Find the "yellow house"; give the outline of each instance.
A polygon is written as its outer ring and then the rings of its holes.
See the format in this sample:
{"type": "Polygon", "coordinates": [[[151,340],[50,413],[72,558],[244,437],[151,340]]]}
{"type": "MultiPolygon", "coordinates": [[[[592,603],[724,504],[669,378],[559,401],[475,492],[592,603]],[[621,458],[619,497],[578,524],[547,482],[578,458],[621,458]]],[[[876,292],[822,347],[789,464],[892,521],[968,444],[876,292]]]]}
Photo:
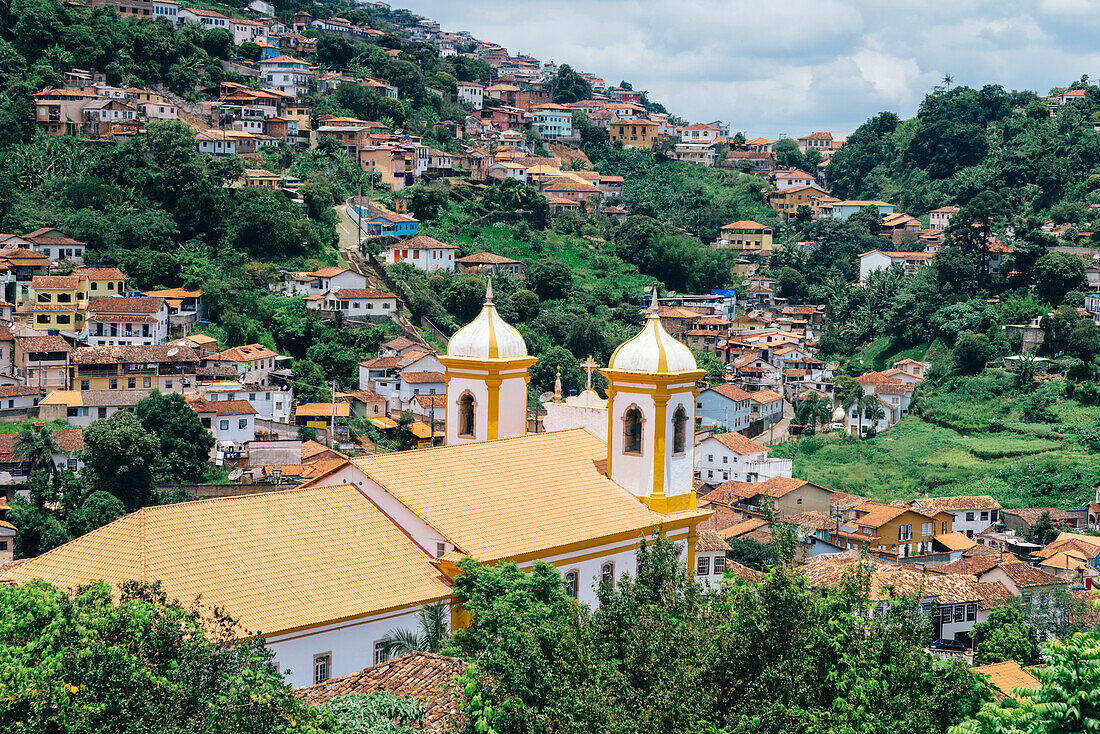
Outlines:
{"type": "Polygon", "coordinates": [[[909,507],[903,507],[873,502],[865,502],[853,508],[855,516],[843,523],[836,533],[839,540],[849,548],[866,547],[873,554],[885,557],[902,558],[933,553],[933,541],[936,537],[952,533],[953,514],[946,512],[922,512],[909,507]]]}
{"type": "Polygon", "coordinates": [[[122,294],[125,290],[125,275],[116,268],[77,268],[68,276],[54,276],[44,275],[34,276],[31,283],[31,301],[19,304],[19,312],[24,322],[36,329],[57,329],[79,332],[83,330],[87,316],[86,310],[89,296],[106,296],[122,294]]]}
{"type": "Polygon", "coordinates": [[[624,148],[653,148],[657,139],[659,127],[657,123],[643,119],[637,120],[627,120],[615,121],[610,124],[610,138],[612,142],[621,142],[624,148]]]}
{"type": "Polygon", "coordinates": [[[720,236],[715,246],[718,249],[732,249],[747,253],[770,254],[773,246],[773,229],[767,226],[751,220],[742,220],[725,225],[720,228],[720,236]]]}
{"type": "Polygon", "coordinates": [[[824,195],[820,189],[808,186],[791,188],[773,192],[768,195],[768,204],[785,219],[789,219],[795,215],[799,206],[805,205],[812,209],[815,200],[824,195]]]}

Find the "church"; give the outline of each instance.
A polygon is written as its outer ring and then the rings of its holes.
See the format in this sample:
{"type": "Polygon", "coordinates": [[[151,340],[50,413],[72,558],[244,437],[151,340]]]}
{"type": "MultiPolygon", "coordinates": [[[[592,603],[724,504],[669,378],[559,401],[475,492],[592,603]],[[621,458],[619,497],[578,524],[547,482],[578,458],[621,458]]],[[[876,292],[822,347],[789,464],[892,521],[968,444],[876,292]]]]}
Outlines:
{"type": "Polygon", "coordinates": [[[446,371],[446,446],[352,458],[306,484],[287,491],[145,508],[10,570],[2,581],[19,584],[38,577],[67,589],[99,579],[116,586],[128,579],[159,581],[170,596],[226,609],[249,632],[262,633],[289,682],[297,687],[353,672],[385,659],[381,642],[392,629],[417,629],[416,612],[427,604],[450,603],[452,627],[461,624],[462,612],[453,602],[451,587],[463,556],[490,564],[510,560],[527,569],[539,560],[558,567],[570,593],[583,602],[594,604],[598,583],[634,572],[636,546],[659,530],[684,549],[684,559],[692,566],[697,525],[711,513],[697,509],[693,485],[695,382],[703,376],[688,348],[666,333],[655,311],[648,312],[641,332],[617,348],[602,372],[608,380],[607,399],[593,412],[572,428],[570,415],[557,416],[558,430],[527,434],[528,369],[535,363],[520,333],[496,312],[490,281],[481,313],[452,336],[442,362],[446,371]],[[606,424],[593,431],[591,415],[606,416],[606,424]]]}

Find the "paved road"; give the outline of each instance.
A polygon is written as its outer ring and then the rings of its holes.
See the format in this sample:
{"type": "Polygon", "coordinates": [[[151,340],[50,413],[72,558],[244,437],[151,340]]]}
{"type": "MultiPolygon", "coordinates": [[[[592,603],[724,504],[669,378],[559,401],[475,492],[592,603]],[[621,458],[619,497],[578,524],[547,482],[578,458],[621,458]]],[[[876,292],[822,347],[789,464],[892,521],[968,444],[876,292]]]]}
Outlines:
{"type": "Polygon", "coordinates": [[[775,445],[783,442],[787,440],[789,427],[794,417],[794,408],[788,401],[783,400],[783,419],[755,438],[757,441],[766,445],[775,445]]]}
{"type": "Polygon", "coordinates": [[[334,208],[338,218],[336,228],[339,235],[339,245],[341,250],[357,248],[358,228],[348,215],[343,204],[334,208]]]}

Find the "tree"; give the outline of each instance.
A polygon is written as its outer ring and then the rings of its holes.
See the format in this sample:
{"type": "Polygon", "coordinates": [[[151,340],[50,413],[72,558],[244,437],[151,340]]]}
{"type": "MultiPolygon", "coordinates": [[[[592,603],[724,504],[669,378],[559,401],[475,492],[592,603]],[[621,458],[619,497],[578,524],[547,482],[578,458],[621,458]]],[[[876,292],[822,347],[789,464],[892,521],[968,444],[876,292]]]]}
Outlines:
{"type": "Polygon", "coordinates": [[[447,195],[440,189],[430,186],[419,184],[408,189],[402,194],[408,198],[408,208],[412,215],[423,222],[433,220],[437,218],[441,209],[446,205],[447,195]]]}
{"type": "Polygon", "coordinates": [[[510,298],[511,304],[516,313],[518,322],[525,322],[529,321],[538,315],[540,308],[538,296],[532,290],[522,289],[514,292],[510,298]]]}
{"type": "Polygon", "coordinates": [[[548,83],[547,86],[552,95],[553,101],[559,104],[566,104],[592,98],[592,89],[590,84],[567,64],[562,64],[555,75],[548,83]]]}
{"type": "Polygon", "coordinates": [[[234,46],[232,34],[228,30],[221,28],[212,28],[205,31],[203,35],[202,43],[205,50],[213,57],[223,60],[229,60],[234,46]]]}
{"type": "Polygon", "coordinates": [[[881,229],[882,219],[879,207],[870,203],[854,213],[847,220],[850,225],[873,237],[879,236],[881,229]]]}
{"type": "Polygon", "coordinates": [[[91,493],[84,501],[79,509],[70,514],[68,521],[69,533],[74,537],[88,533],[125,515],[126,509],[120,500],[112,494],[100,490],[91,493]]]}
{"type": "Polygon", "coordinates": [[[1082,318],[1069,334],[1066,346],[1067,353],[1087,363],[1091,362],[1100,352],[1100,330],[1092,319],[1082,318]]]}
{"type": "Polygon", "coordinates": [[[1026,536],[1029,542],[1044,546],[1048,544],[1057,538],[1059,531],[1055,526],[1051,517],[1049,511],[1044,511],[1030,528],[1026,536]]]}
{"type": "Polygon", "coordinates": [[[296,361],[292,369],[292,378],[297,399],[301,402],[322,402],[330,400],[331,396],[330,387],[322,369],[316,362],[307,359],[296,361]]]}
{"type": "Polygon", "coordinates": [[[976,651],[975,663],[986,664],[1013,660],[1022,665],[1033,665],[1039,662],[1039,645],[1037,630],[1026,623],[1023,609],[1017,604],[1005,604],[991,609],[986,621],[974,625],[973,637],[976,651]]]}
{"type": "Polygon", "coordinates": [[[976,714],[951,729],[950,734],[1078,734],[1100,728],[1100,636],[1096,633],[1077,633],[1066,639],[1053,639],[1043,644],[1044,666],[1033,671],[1040,682],[1038,690],[1022,692],[1018,703],[1013,697],[998,703],[988,703],[976,714]]]}
{"type": "Polygon", "coordinates": [[[779,274],[776,283],[776,292],[779,297],[788,299],[789,303],[800,303],[805,300],[807,292],[807,287],[806,282],[802,275],[796,270],[790,267],[783,267],[779,274]]]}
{"type": "Polygon", "coordinates": [[[204,428],[198,415],[178,393],[162,394],[157,392],[138,402],[135,409],[135,413],[143,428],[158,439],[164,464],[157,473],[164,479],[179,483],[199,480],[205,475],[210,452],[216,442],[212,433],[204,428]]]}
{"type": "Polygon", "coordinates": [[[693,350],[697,368],[706,370],[706,374],[702,380],[709,385],[721,384],[726,382],[726,365],[710,352],[693,350]]]}
{"type": "Polygon", "coordinates": [[[316,441],[317,437],[317,431],[315,427],[309,426],[300,426],[297,431],[297,436],[298,440],[303,442],[316,441]]]}
{"type": "Polygon", "coordinates": [[[156,503],[154,488],[154,472],[159,460],[160,444],[157,438],[145,430],[135,415],[127,411],[117,411],[107,418],[95,421],[84,431],[83,469],[82,478],[90,492],[104,491],[116,496],[130,512],[156,503]]]}
{"type": "Polygon", "coordinates": [[[771,547],[756,540],[741,538],[731,538],[727,542],[730,547],[727,558],[744,566],[758,570],[763,571],[775,564],[776,560],[775,553],[771,547]]]}
{"type": "MultiPolygon", "coordinates": [[[[1066,294],[1075,291],[1085,291],[1088,287],[1087,278],[1083,260],[1074,254],[1062,252],[1048,252],[1038,259],[1032,269],[1032,276],[1035,281],[1035,290],[1038,297],[1053,305],[1063,305],[1066,294]]],[[[1079,304],[1070,304],[1079,308],[1079,304]]]]}
{"type": "Polygon", "coordinates": [[[971,375],[981,372],[989,361],[992,354],[989,338],[984,333],[965,333],[958,340],[952,353],[952,362],[954,370],[960,374],[971,375]]]}
{"type": "Polygon", "coordinates": [[[367,694],[352,693],[337,696],[322,704],[321,709],[334,719],[338,731],[344,734],[413,734],[423,729],[423,720],[426,710],[425,704],[415,699],[384,692],[367,694]]]}
{"type": "Polygon", "coordinates": [[[159,588],[130,581],[114,591],[101,581],[69,593],[39,580],[20,585],[0,587],[0,636],[5,642],[1,655],[5,672],[0,699],[0,722],[5,730],[38,734],[48,732],[234,732],[319,732],[319,714],[297,698],[271,662],[272,655],[260,638],[240,634],[237,625],[223,613],[170,601],[159,588]]]}
{"type": "Polygon", "coordinates": [[[827,425],[831,420],[833,410],[829,401],[820,397],[816,391],[812,391],[810,395],[800,403],[796,412],[796,421],[801,424],[809,426],[811,431],[815,431],[819,425],[827,425]]]}
{"type": "MultiPolygon", "coordinates": [[[[246,41],[239,46],[238,53],[243,57],[252,61],[258,61],[262,55],[262,49],[257,43],[250,41],[246,41]]],[[[323,38],[331,38],[327,36],[323,38]]]]}
{"type": "Polygon", "coordinates": [[[388,656],[403,656],[417,651],[422,652],[438,653],[448,644],[450,637],[448,626],[449,606],[443,603],[425,605],[416,614],[419,630],[398,629],[390,630],[382,639],[381,643],[388,656]]]}
{"type": "Polygon", "coordinates": [[[31,471],[40,470],[45,471],[48,479],[53,472],[53,456],[62,453],[60,445],[53,433],[53,427],[46,425],[36,428],[29,424],[21,427],[12,450],[12,457],[26,461],[31,471]]]}
{"type": "Polygon", "coordinates": [[[995,226],[1006,214],[1007,206],[1002,196],[995,191],[983,191],[974,197],[953,216],[945,236],[945,246],[955,247],[965,252],[977,255],[978,276],[988,275],[988,265],[991,248],[995,240],[995,226]]]}
{"type": "Polygon", "coordinates": [[[538,298],[544,301],[549,300],[560,300],[568,298],[573,288],[573,274],[569,266],[557,259],[547,257],[530,264],[527,269],[527,282],[538,298]]]}

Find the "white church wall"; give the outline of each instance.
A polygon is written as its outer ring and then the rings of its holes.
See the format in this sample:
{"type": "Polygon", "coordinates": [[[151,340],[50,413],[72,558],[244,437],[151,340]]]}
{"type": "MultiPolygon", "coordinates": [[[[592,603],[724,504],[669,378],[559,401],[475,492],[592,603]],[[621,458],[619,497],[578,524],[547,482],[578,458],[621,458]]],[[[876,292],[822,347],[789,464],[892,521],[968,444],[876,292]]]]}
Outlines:
{"type": "Polygon", "coordinates": [[[612,479],[637,497],[649,497],[652,493],[652,484],[655,444],[655,403],[650,395],[640,392],[631,392],[628,385],[622,385],[610,404],[609,408],[613,415],[609,429],[609,439],[611,446],[611,462],[610,471],[612,479]],[[642,428],[642,451],[640,455],[627,454],[623,453],[624,443],[624,428],[623,417],[631,405],[637,405],[644,417],[642,428]]]}
{"type": "Polygon", "coordinates": [[[525,435],[527,424],[527,380],[522,376],[527,371],[523,371],[518,377],[505,377],[502,381],[499,391],[499,407],[498,438],[505,438],[525,435]]]}

